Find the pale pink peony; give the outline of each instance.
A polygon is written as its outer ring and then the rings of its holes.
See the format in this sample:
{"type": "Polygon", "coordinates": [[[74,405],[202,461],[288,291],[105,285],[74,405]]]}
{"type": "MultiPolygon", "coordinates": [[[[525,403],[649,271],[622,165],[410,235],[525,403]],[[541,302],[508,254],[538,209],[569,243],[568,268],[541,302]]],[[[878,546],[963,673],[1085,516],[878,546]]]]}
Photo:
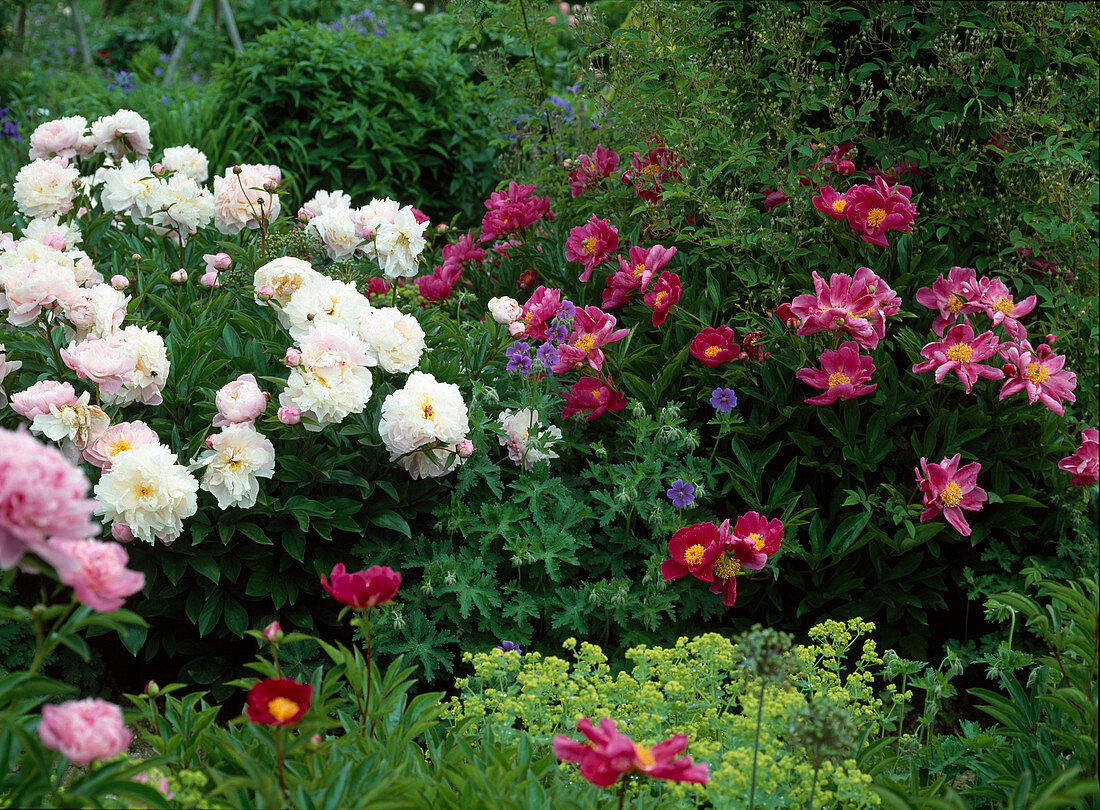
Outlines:
{"type": "Polygon", "coordinates": [[[110,426],[84,449],[83,457],[92,465],[102,469],[104,473],[109,472],[114,457],[122,452],[139,447],[160,444],[158,434],[143,422],[135,420],[130,422],[121,422],[110,426]]]}
{"type": "Polygon", "coordinates": [[[67,349],[61,349],[60,354],[65,365],[74,371],[80,379],[88,379],[103,392],[112,394],[117,393],[122,386],[127,376],[135,368],[135,355],[127,346],[100,339],[90,334],[82,343],[72,342],[67,349]]]}
{"type": "Polygon", "coordinates": [[[47,705],[43,707],[41,721],[38,727],[38,735],[46,747],[59,752],[75,765],[86,765],[93,761],[109,759],[126,750],[133,735],[125,726],[121,709],[116,705],[103,700],[90,698],[79,701],[68,701],[59,705],[47,705]]]}
{"type": "Polygon", "coordinates": [[[981,310],[976,272],[973,268],[952,266],[946,278],[940,275],[930,288],[925,287],[918,290],[915,297],[919,303],[930,309],[939,310],[939,314],[933,322],[933,329],[937,336],[942,336],[946,328],[954,324],[960,315],[967,315],[981,310]]]}
{"type": "Polygon", "coordinates": [[[219,412],[213,419],[213,426],[220,427],[243,423],[250,425],[265,411],[267,402],[253,374],[242,374],[234,381],[223,386],[216,394],[215,403],[219,412]]]}
{"type": "Polygon", "coordinates": [[[821,369],[802,368],[796,374],[797,379],[813,387],[826,389],[824,393],[806,399],[804,403],[821,406],[829,405],[839,398],[848,399],[868,394],[876,390],[877,386],[868,384],[875,369],[872,358],[868,356],[860,356],[858,344],[850,341],[841,344],[837,350],[824,350],[819,359],[821,369]]]}
{"type": "Polygon", "coordinates": [[[22,367],[22,362],[16,360],[10,361],[6,359],[6,354],[4,345],[0,343],[0,409],[4,408],[7,404],[7,397],[3,389],[4,379],[10,374],[22,367]]]}
{"type": "Polygon", "coordinates": [[[1075,403],[1076,376],[1074,372],[1064,369],[1065,355],[1053,355],[1051,347],[1045,342],[1035,349],[1025,340],[1016,345],[1009,345],[1001,348],[1001,355],[1006,364],[1005,382],[1000,391],[999,400],[1023,391],[1028,395],[1029,404],[1039,401],[1060,417],[1064,415],[1063,400],[1075,403]]]}
{"type": "Polygon", "coordinates": [[[285,425],[294,425],[299,423],[301,419],[301,414],[298,408],[291,406],[283,406],[278,409],[277,416],[279,422],[285,425]]]}
{"type": "Polygon", "coordinates": [[[98,612],[106,613],[122,608],[126,598],[141,590],[145,582],[144,574],[127,568],[128,553],[118,543],[97,541],[92,539],[78,540],[50,539],[49,544],[53,549],[70,556],[77,565],[57,571],[61,581],[74,588],[76,598],[83,604],[98,612]]]}
{"type": "Polygon", "coordinates": [[[6,570],[15,566],[24,553],[45,550],[47,538],[82,540],[95,535],[99,527],[90,519],[97,502],[87,497],[89,482],[82,471],[64,458],[59,450],[36,440],[24,429],[10,431],[0,428],[0,569],[6,570]]]}
{"type": "Polygon", "coordinates": [[[71,384],[48,380],[43,380],[33,385],[29,388],[11,397],[11,409],[31,422],[37,416],[50,413],[52,405],[59,408],[65,405],[76,404],[78,400],[75,390],[71,384]]]}
{"type": "Polygon", "coordinates": [[[939,464],[929,464],[923,456],[915,472],[919,487],[923,494],[924,511],[919,518],[922,523],[942,513],[949,523],[964,536],[970,536],[971,529],[961,510],[979,511],[987,498],[986,492],[976,485],[976,477],[982,466],[976,461],[959,469],[960,453],[949,458],[945,457],[939,464]]]}
{"type": "Polygon", "coordinates": [[[520,319],[523,314],[523,308],[515,299],[506,296],[492,298],[488,303],[488,309],[495,322],[502,325],[508,325],[520,319]]]}
{"type": "Polygon", "coordinates": [[[139,157],[147,156],[151,148],[150,131],[150,124],[136,112],[121,108],[112,115],[99,118],[91,126],[91,135],[95,153],[106,154],[119,161],[132,150],[139,157]]]}
{"type": "Polygon", "coordinates": [[[271,181],[271,177],[253,166],[241,166],[239,174],[232,168],[226,170],[225,175],[214,178],[215,227],[223,234],[236,234],[245,228],[258,229],[262,221],[273,222],[278,218],[280,210],[280,197],[265,188],[271,181]]]}
{"type": "Polygon", "coordinates": [[[16,175],[13,187],[13,197],[20,211],[30,218],[43,218],[67,215],[72,209],[79,185],[79,171],[64,158],[59,157],[48,159],[39,159],[22,167],[16,175]]]}
{"type": "Polygon", "coordinates": [[[30,136],[30,149],[29,156],[32,160],[56,156],[72,158],[83,153],[82,145],[84,133],[87,127],[87,120],[81,116],[71,116],[46,122],[38,126],[30,136]]]}
{"type": "Polygon", "coordinates": [[[998,340],[990,330],[976,337],[968,320],[951,328],[942,341],[934,341],[922,348],[921,355],[928,359],[912,366],[914,374],[934,370],[936,383],[941,383],[947,373],[953,370],[964,385],[967,394],[971,393],[973,385],[979,377],[991,379],[1003,379],[1005,375],[1002,370],[979,362],[998,353],[998,340]]]}
{"type": "Polygon", "coordinates": [[[1086,429],[1081,432],[1081,444],[1073,455],[1061,459],[1058,463],[1059,469],[1072,474],[1071,485],[1076,486],[1086,486],[1097,483],[1100,479],[1100,431],[1093,429],[1086,429]]]}

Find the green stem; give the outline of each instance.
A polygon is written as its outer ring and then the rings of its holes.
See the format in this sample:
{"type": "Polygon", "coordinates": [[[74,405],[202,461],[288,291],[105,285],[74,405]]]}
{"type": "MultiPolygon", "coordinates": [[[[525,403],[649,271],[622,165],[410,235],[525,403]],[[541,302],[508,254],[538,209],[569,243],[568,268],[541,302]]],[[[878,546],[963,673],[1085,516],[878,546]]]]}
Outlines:
{"type": "Polygon", "coordinates": [[[51,333],[44,323],[45,317],[41,321],[37,319],[33,322],[38,332],[40,332],[48,347],[53,361],[58,375],[64,375],[66,368],[62,360],[58,349],[53,342],[51,333]]]}
{"type": "Polygon", "coordinates": [[[282,740],[284,728],[280,726],[275,731],[277,762],[282,807],[286,805],[286,790],[285,773],[282,740]]]}
{"type": "Polygon", "coordinates": [[[807,805],[807,810],[812,810],[813,806],[812,802],[814,797],[816,787],[816,783],[820,767],[820,763],[815,761],[815,766],[811,785],[811,789],[807,805]]]}
{"type": "Polygon", "coordinates": [[[751,779],[749,804],[748,806],[749,810],[753,810],[755,798],[755,793],[757,778],[757,767],[763,704],[766,684],[762,679],[760,692],[755,734],[753,760],[751,779]]]}

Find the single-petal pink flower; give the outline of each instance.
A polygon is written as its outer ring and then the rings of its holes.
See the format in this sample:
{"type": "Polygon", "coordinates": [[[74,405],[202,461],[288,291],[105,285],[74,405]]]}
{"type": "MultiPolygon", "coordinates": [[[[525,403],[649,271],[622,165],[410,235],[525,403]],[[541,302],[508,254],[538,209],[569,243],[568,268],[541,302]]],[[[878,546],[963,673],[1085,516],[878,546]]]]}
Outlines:
{"type": "Polygon", "coordinates": [[[991,379],[1004,379],[1004,370],[980,363],[998,352],[998,340],[990,330],[976,337],[970,324],[967,320],[962,324],[952,327],[942,341],[931,342],[921,349],[921,354],[927,360],[913,365],[912,372],[919,373],[934,370],[936,382],[940,384],[949,371],[954,371],[964,386],[967,394],[971,393],[974,382],[980,377],[991,379]]]}
{"type": "Polygon", "coordinates": [[[824,185],[819,190],[819,194],[811,200],[812,204],[817,210],[838,220],[847,220],[846,210],[847,201],[844,195],[837,192],[829,185],[824,185]]]}
{"type": "Polygon", "coordinates": [[[630,329],[615,330],[616,318],[593,305],[583,308],[577,307],[574,318],[573,332],[568,343],[561,344],[558,348],[559,359],[552,369],[555,374],[568,370],[587,362],[590,367],[597,371],[601,370],[604,358],[601,347],[625,338],[630,329]]]}
{"type": "Polygon", "coordinates": [[[665,270],[643,298],[644,303],[653,310],[652,325],[658,328],[666,319],[669,311],[681,298],[681,282],[678,275],[665,270]]]}
{"type": "Polygon", "coordinates": [[[825,393],[806,399],[804,403],[818,406],[831,404],[838,398],[848,399],[872,393],[878,386],[874,384],[868,385],[875,368],[871,357],[859,355],[859,346],[854,342],[850,341],[840,345],[837,350],[824,350],[819,359],[821,369],[802,368],[796,374],[797,379],[813,387],[825,389],[825,393]]]}
{"type": "Polygon", "coordinates": [[[874,186],[858,185],[845,192],[846,205],[844,209],[850,226],[857,231],[864,241],[884,247],[889,245],[884,232],[890,230],[911,231],[913,222],[918,213],[910,200],[911,194],[910,187],[898,184],[892,187],[881,177],[876,177],[874,186]]]}
{"type": "Polygon", "coordinates": [[[1030,296],[1019,302],[1015,302],[1011,292],[1001,279],[981,278],[978,283],[978,302],[992,321],[992,326],[1002,325],[1010,338],[1017,341],[1026,339],[1026,330],[1018,319],[1031,312],[1036,305],[1037,299],[1035,295],[1030,296]]]}
{"type": "Polygon", "coordinates": [[[865,267],[860,267],[853,276],[841,273],[833,274],[827,284],[815,271],[812,275],[815,293],[797,296],[787,307],[789,312],[800,320],[797,335],[806,336],[824,330],[845,331],[863,348],[874,349],[885,334],[885,319],[899,312],[901,300],[885,281],[865,267]]]}
{"type": "Polygon", "coordinates": [[[593,215],[585,225],[572,228],[565,245],[565,256],[567,261],[581,263],[585,269],[579,277],[580,282],[587,281],[596,266],[608,260],[619,247],[619,238],[617,230],[606,219],[602,220],[593,215]]]}
{"type": "Polygon", "coordinates": [[[686,735],[678,734],[650,748],[636,743],[629,737],[619,732],[613,720],[605,716],[596,726],[587,717],[577,721],[577,728],[587,739],[588,743],[580,743],[562,735],[555,736],[552,749],[559,760],[574,762],[580,766],[580,773],[589,782],[600,787],[610,787],[631,772],[643,773],[652,777],[674,781],[706,784],[710,776],[707,764],[693,764],[690,757],[677,758],[687,747],[686,735]]]}
{"type": "Polygon", "coordinates": [[[917,302],[930,309],[939,310],[939,314],[933,322],[933,331],[941,338],[945,329],[955,323],[960,315],[970,314],[981,310],[975,269],[953,266],[946,277],[940,275],[932,286],[919,289],[915,296],[917,302]]]}
{"type": "Polygon", "coordinates": [[[1086,429],[1081,432],[1081,444],[1073,455],[1061,459],[1058,463],[1059,469],[1072,474],[1071,485],[1076,486],[1086,486],[1097,483],[1100,479],[1100,431],[1093,429],[1086,429]]]}
{"type": "Polygon", "coordinates": [[[922,523],[942,513],[950,524],[964,536],[970,536],[971,529],[961,510],[979,511],[987,498],[986,492],[976,485],[976,478],[981,466],[976,461],[959,469],[960,453],[949,458],[945,457],[939,464],[929,464],[923,456],[920,460],[920,468],[914,469],[923,498],[924,511],[919,518],[922,523]]]}
{"type": "Polygon", "coordinates": [[[1075,403],[1076,376],[1074,372],[1064,369],[1065,355],[1054,355],[1049,344],[1043,343],[1036,350],[1026,340],[1001,347],[1001,355],[1009,370],[999,395],[1000,400],[1022,391],[1026,392],[1030,404],[1040,401],[1053,412],[1060,416],[1064,415],[1063,400],[1075,403]]]}

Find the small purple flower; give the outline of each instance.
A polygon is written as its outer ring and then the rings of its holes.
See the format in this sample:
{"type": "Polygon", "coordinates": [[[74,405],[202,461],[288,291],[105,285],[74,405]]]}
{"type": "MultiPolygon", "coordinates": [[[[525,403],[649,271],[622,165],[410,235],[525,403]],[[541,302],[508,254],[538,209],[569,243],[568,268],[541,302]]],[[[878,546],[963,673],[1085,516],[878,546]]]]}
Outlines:
{"type": "Polygon", "coordinates": [[[722,413],[729,413],[737,406],[738,401],[733,388],[716,388],[712,393],[709,401],[712,406],[722,413]]]}
{"type": "Polygon", "coordinates": [[[695,489],[693,485],[685,482],[681,479],[677,479],[672,483],[671,487],[667,490],[666,495],[672,502],[675,507],[680,508],[684,508],[691,505],[695,499],[694,493],[695,489]]]}
{"type": "Polygon", "coordinates": [[[530,354],[530,344],[523,341],[516,341],[511,348],[506,350],[505,354],[509,359],[505,369],[508,371],[518,371],[525,374],[530,372],[532,361],[530,354]]]}
{"type": "Polygon", "coordinates": [[[523,655],[523,651],[519,646],[508,640],[503,640],[500,646],[495,648],[505,653],[513,651],[517,652],[517,654],[521,656],[523,655]]]}
{"type": "Polygon", "coordinates": [[[555,320],[565,321],[567,319],[571,320],[575,317],[576,307],[570,300],[566,299],[561,302],[555,320]]]}
{"type": "Polygon", "coordinates": [[[536,358],[544,364],[546,369],[546,374],[553,374],[552,368],[559,361],[559,353],[556,347],[549,341],[542,344],[536,351],[536,358]]]}

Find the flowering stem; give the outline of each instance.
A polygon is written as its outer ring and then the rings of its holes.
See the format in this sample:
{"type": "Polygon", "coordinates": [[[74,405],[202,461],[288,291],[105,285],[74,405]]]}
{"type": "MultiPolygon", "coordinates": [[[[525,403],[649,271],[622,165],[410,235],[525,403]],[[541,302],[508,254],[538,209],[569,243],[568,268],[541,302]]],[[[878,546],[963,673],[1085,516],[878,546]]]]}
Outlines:
{"type": "Polygon", "coordinates": [[[276,729],[275,739],[280,790],[283,807],[286,803],[286,789],[285,778],[284,761],[282,745],[282,739],[284,730],[281,726],[276,729]]]}
{"type": "Polygon", "coordinates": [[[65,367],[61,359],[58,348],[53,344],[51,332],[46,326],[44,322],[36,319],[34,322],[36,328],[42,335],[50,351],[49,355],[52,359],[58,374],[63,376],[65,367]]]}
{"type": "Polygon", "coordinates": [[[677,304],[670,309],[687,315],[693,319],[698,323],[705,328],[708,328],[708,324],[703,321],[691,311],[677,304]]]}
{"type": "Polygon", "coordinates": [[[623,810],[624,805],[628,776],[624,775],[620,781],[620,786],[618,804],[618,810],[623,810]]]}
{"type": "Polygon", "coordinates": [[[751,778],[750,795],[748,807],[751,810],[754,806],[755,793],[757,777],[757,762],[759,746],[763,704],[766,685],[762,678],[760,692],[755,734],[752,773],[751,778]]]}
{"type": "Polygon", "coordinates": [[[817,779],[820,767],[820,763],[815,761],[815,767],[811,784],[811,789],[808,801],[806,806],[807,810],[812,810],[813,806],[813,799],[815,792],[817,779]]]}

